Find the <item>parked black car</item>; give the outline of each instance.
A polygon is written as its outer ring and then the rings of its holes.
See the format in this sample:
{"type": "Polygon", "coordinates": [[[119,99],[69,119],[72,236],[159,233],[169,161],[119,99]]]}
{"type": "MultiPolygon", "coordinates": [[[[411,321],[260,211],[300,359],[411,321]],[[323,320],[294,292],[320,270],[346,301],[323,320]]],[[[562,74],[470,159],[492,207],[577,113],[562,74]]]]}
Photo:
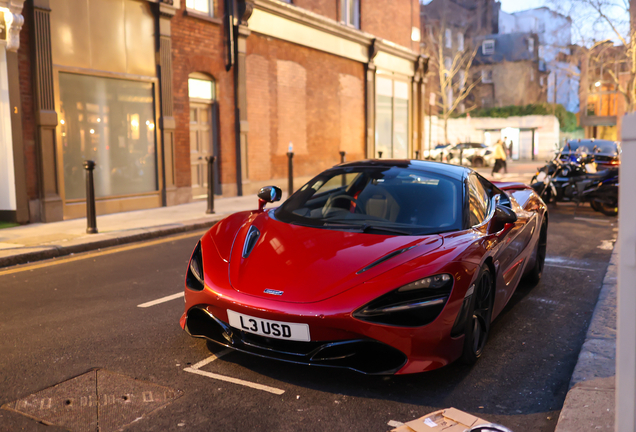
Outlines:
{"type": "Polygon", "coordinates": [[[619,142],[607,140],[583,139],[568,141],[561,152],[560,160],[565,161],[569,160],[572,155],[579,153],[582,148],[585,148],[588,153],[593,157],[598,171],[610,168],[620,167],[620,160],[621,148],[619,142]]]}

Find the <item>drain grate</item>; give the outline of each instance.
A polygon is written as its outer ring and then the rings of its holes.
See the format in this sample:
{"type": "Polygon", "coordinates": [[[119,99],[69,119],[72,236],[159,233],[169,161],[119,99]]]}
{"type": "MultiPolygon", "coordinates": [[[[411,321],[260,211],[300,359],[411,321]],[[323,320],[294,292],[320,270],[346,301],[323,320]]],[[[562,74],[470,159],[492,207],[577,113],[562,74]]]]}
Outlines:
{"type": "Polygon", "coordinates": [[[100,369],[96,369],[6,405],[3,408],[18,412],[46,424],[64,427],[74,432],[105,432],[116,431],[180,397],[182,392],[158,385],[138,380],[116,373],[100,369]]]}

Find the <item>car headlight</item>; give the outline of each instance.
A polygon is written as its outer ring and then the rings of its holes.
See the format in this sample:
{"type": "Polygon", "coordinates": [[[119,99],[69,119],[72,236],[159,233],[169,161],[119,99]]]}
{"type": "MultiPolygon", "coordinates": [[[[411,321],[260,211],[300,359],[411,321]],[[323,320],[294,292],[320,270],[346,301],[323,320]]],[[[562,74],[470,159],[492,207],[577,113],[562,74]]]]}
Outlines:
{"type": "Polygon", "coordinates": [[[435,320],[444,307],[449,297],[453,284],[453,277],[448,274],[440,274],[415,281],[394,290],[372,301],[354,312],[353,316],[358,319],[376,323],[400,326],[415,327],[426,325],[435,320]]]}
{"type": "Polygon", "coordinates": [[[201,244],[202,243],[198,242],[192,254],[188,268],[186,276],[186,286],[191,289],[197,291],[202,291],[205,285],[204,282],[203,265],[202,261],[201,244]]]}

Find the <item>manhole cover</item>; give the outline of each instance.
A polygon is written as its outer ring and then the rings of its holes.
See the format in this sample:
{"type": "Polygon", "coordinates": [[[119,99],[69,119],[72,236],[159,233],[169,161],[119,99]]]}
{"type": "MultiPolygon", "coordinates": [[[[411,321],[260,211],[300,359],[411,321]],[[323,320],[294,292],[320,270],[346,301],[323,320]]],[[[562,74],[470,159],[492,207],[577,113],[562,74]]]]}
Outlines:
{"type": "Polygon", "coordinates": [[[119,374],[100,369],[96,369],[79,376],[6,405],[3,408],[15,411],[47,424],[61,426],[75,432],[106,432],[118,430],[181,396],[181,392],[170,388],[138,380],[119,374]]]}

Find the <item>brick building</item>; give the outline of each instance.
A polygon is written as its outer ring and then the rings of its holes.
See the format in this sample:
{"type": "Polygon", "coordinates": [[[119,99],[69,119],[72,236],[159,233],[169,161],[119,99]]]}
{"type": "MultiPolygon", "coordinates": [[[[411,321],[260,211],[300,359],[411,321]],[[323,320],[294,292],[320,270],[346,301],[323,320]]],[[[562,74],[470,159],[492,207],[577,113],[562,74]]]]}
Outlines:
{"type": "Polygon", "coordinates": [[[481,79],[473,94],[477,105],[484,108],[509,106],[513,105],[520,106],[547,101],[547,84],[548,72],[543,68],[538,55],[538,39],[536,34],[530,33],[510,33],[506,34],[495,34],[474,38],[478,47],[472,72],[480,77],[481,79]]]}
{"type": "Polygon", "coordinates": [[[419,52],[419,1],[413,0],[106,0],[28,0],[13,13],[25,22],[19,34],[19,50],[11,55],[14,67],[8,69],[12,100],[18,115],[12,114],[12,137],[2,143],[16,155],[12,175],[0,180],[0,200],[10,192],[16,197],[0,210],[0,218],[22,222],[51,221],[84,216],[85,206],[83,160],[96,160],[95,178],[98,214],[178,204],[207,197],[207,157],[215,155],[216,194],[230,196],[253,193],[266,184],[284,184],[287,173],[287,151],[293,147],[297,185],[340,160],[340,152],[345,150],[347,160],[377,157],[411,158],[421,147],[423,77],[427,64],[419,52]]]}
{"type": "Polygon", "coordinates": [[[629,70],[629,59],[626,54],[624,46],[611,46],[605,43],[590,50],[580,47],[575,50],[575,58],[579,63],[581,72],[580,81],[580,110],[579,115],[580,125],[585,129],[585,138],[591,138],[611,140],[621,140],[621,121],[627,110],[626,99],[619,89],[619,84],[624,89],[628,88],[630,75],[629,70]]]}

